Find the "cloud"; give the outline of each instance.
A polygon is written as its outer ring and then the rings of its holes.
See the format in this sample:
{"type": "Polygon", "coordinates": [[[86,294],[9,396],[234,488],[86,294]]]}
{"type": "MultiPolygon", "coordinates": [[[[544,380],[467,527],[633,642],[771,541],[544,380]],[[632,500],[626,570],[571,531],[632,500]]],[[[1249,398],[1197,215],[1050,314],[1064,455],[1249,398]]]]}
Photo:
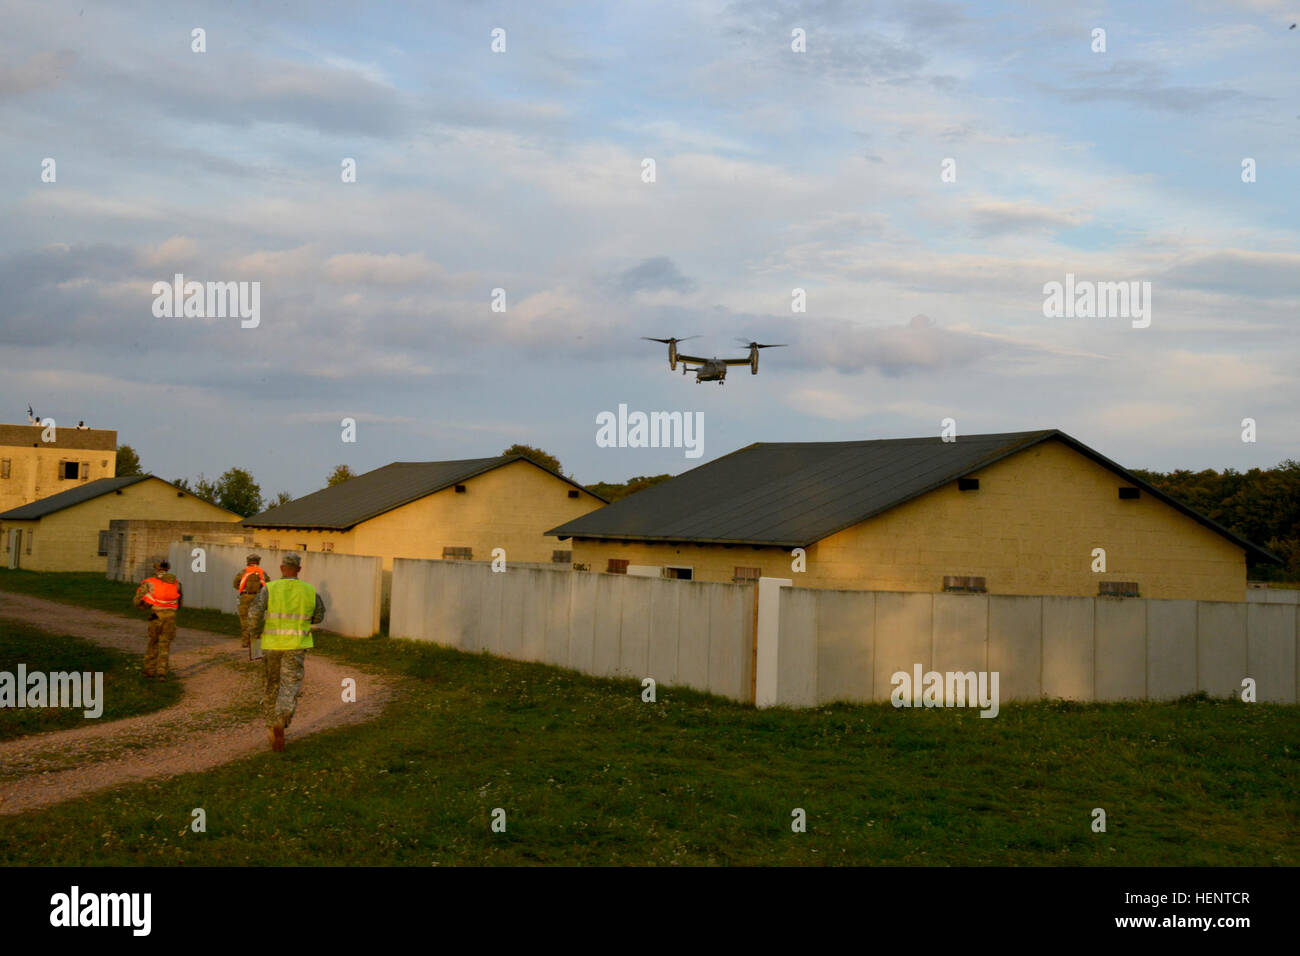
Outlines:
{"type": "Polygon", "coordinates": [[[77,59],[76,54],[69,50],[34,52],[21,64],[0,64],[0,97],[14,96],[40,89],[58,86],[77,59]]]}
{"type": "Polygon", "coordinates": [[[445,272],[438,264],[428,260],[423,252],[407,254],[391,254],[348,253],[331,256],[324,263],[323,274],[330,282],[384,285],[397,285],[437,281],[444,277],[445,272]]]}
{"type": "Polygon", "coordinates": [[[672,259],[663,256],[644,259],[638,264],[623,271],[612,282],[613,287],[623,295],[630,296],[640,292],[651,292],[670,291],[684,293],[695,290],[695,282],[682,274],[672,259]]]}
{"type": "Polygon", "coordinates": [[[1089,221],[1092,217],[1087,211],[1079,209],[1058,209],[1027,199],[1010,201],[986,201],[975,204],[970,208],[969,213],[975,234],[982,236],[990,236],[1040,231],[1052,231],[1073,228],[1089,221]]]}

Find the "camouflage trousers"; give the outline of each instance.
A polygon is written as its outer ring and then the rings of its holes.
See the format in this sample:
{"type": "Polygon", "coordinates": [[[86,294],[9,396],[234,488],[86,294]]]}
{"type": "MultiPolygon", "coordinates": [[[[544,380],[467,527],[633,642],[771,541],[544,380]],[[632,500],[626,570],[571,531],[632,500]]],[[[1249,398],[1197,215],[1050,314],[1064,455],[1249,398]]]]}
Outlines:
{"type": "Polygon", "coordinates": [[[168,670],[170,646],[176,635],[176,609],[156,609],[151,614],[148,621],[148,638],[143,665],[143,672],[146,677],[166,677],[168,670]]]}
{"type": "Polygon", "coordinates": [[[241,647],[250,647],[251,639],[248,621],[251,606],[256,599],[256,594],[241,594],[238,603],[238,614],[240,622],[241,647]]]}
{"type": "Polygon", "coordinates": [[[279,718],[283,727],[288,727],[295,711],[298,698],[301,692],[305,671],[305,650],[263,650],[265,666],[265,693],[261,704],[268,728],[273,726],[279,718]]]}

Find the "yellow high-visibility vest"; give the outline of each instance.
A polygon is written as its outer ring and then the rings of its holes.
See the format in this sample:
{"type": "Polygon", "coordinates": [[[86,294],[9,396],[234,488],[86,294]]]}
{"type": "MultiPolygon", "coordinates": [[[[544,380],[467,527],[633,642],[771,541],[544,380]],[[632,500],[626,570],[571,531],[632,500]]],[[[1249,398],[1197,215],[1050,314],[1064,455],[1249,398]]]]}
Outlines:
{"type": "Polygon", "coordinates": [[[261,645],[264,650],[294,650],[313,647],[311,624],[316,604],[316,592],[312,586],[298,579],[284,578],[270,582],[267,586],[268,604],[261,645]]]}

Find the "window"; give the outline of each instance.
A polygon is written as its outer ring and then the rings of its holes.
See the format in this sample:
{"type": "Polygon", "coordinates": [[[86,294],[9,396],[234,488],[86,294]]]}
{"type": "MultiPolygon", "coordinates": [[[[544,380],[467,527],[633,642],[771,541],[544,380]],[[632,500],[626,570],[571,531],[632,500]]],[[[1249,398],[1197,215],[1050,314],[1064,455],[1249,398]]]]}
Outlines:
{"type": "Polygon", "coordinates": [[[107,531],[101,530],[99,533],[97,554],[103,556],[108,554],[111,531],[107,531]]]}
{"type": "Polygon", "coordinates": [[[761,576],[761,568],[757,567],[744,567],[738,566],[734,568],[733,583],[739,583],[756,582],[761,576]]]}
{"type": "Polygon", "coordinates": [[[553,550],[552,557],[552,563],[572,563],[572,550],[553,550]]]}
{"type": "Polygon", "coordinates": [[[297,546],[299,551],[306,552],[308,549],[308,543],[299,543],[297,546]]]}
{"type": "Polygon", "coordinates": [[[79,463],[74,461],[61,460],[59,463],[59,480],[76,480],[80,471],[79,463]]]}
{"type": "Polygon", "coordinates": [[[964,491],[979,490],[980,482],[979,478],[958,478],[958,491],[964,491]]]}
{"type": "Polygon", "coordinates": [[[11,459],[0,460],[0,479],[6,479],[10,478],[11,470],[11,459]]]}
{"type": "Polygon", "coordinates": [[[459,494],[460,493],[466,493],[466,486],[462,484],[456,484],[454,487],[454,492],[459,494]]]}
{"type": "Polygon", "coordinates": [[[321,548],[322,552],[332,552],[334,548],[334,542],[322,542],[321,548]]]}
{"type": "Polygon", "coordinates": [[[457,559],[472,560],[472,547],[443,547],[443,559],[457,559]]]}
{"type": "Polygon", "coordinates": [[[1125,500],[1132,500],[1140,498],[1140,489],[1136,487],[1119,487],[1119,498],[1125,500]]]}
{"type": "Polygon", "coordinates": [[[971,593],[986,593],[986,578],[977,576],[945,575],[943,579],[943,591],[948,592],[971,593]]]}
{"type": "Polygon", "coordinates": [[[661,577],[672,579],[685,580],[692,580],[693,576],[693,569],[689,567],[671,566],[665,566],[661,568],[661,577]]]}
{"type": "Polygon", "coordinates": [[[579,492],[576,490],[568,490],[568,498],[575,499],[579,497],[579,492]]]}
{"type": "Polygon", "coordinates": [[[89,462],[79,462],[79,476],[81,481],[88,481],[90,470],[90,466],[89,462]]]}
{"type": "Polygon", "coordinates": [[[623,559],[612,559],[608,559],[607,573],[618,574],[627,574],[627,569],[629,564],[629,560],[623,559]]]}
{"type": "Polygon", "coordinates": [[[1118,597],[1140,597],[1138,582],[1112,581],[1101,581],[1099,585],[1099,596],[1118,597]]]}

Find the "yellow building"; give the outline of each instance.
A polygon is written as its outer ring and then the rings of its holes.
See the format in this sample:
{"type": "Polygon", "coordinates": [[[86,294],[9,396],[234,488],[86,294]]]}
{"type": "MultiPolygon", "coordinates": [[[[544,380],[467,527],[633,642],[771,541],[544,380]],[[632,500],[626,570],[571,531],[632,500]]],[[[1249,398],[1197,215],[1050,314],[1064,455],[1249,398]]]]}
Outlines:
{"type": "Polygon", "coordinates": [[[727,581],[767,576],[792,579],[796,586],[834,589],[911,591],[982,590],[991,593],[1095,596],[1101,593],[1157,598],[1244,601],[1248,565],[1279,559],[1128,473],[1125,469],[1060,431],[964,436],[947,443],[936,437],[858,442],[755,444],[549,531],[559,539],[571,539],[575,566],[581,570],[727,581]]]}
{"type": "Polygon", "coordinates": [[[0,514],[0,537],[3,541],[5,566],[40,571],[106,571],[111,521],[118,519],[143,519],[239,522],[240,516],[202,500],[162,479],[147,475],[94,480],[0,514]]]}
{"type": "Polygon", "coordinates": [[[254,530],[256,544],[261,547],[382,556],[386,572],[396,557],[491,561],[494,549],[503,549],[507,563],[570,563],[570,555],[545,535],[548,528],[603,506],[606,499],[524,457],[519,455],[457,461],[393,463],[244,520],[244,527],[254,530]]]}
{"type": "Polygon", "coordinates": [[[0,513],[102,478],[115,477],[117,431],[68,427],[45,428],[38,425],[0,425],[0,513]]]}

